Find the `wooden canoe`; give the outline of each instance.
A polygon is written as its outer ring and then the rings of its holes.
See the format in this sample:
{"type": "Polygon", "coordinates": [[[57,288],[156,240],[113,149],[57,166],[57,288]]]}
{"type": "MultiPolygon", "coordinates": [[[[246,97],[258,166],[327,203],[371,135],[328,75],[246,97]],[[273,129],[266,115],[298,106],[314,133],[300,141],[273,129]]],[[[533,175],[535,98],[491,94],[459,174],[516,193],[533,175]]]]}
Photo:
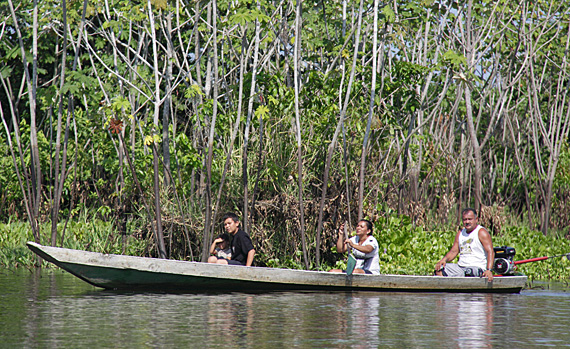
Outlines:
{"type": "Polygon", "coordinates": [[[350,275],[315,271],[224,265],[141,257],[97,253],[63,248],[43,246],[30,241],[26,245],[37,255],[89,283],[95,286],[107,289],[130,290],[143,290],[177,292],[204,292],[208,291],[221,292],[239,291],[254,292],[292,290],[351,291],[395,291],[418,292],[474,292],[497,293],[519,293],[526,283],[527,276],[513,276],[497,277],[490,283],[486,278],[421,276],[405,275],[350,275]]]}

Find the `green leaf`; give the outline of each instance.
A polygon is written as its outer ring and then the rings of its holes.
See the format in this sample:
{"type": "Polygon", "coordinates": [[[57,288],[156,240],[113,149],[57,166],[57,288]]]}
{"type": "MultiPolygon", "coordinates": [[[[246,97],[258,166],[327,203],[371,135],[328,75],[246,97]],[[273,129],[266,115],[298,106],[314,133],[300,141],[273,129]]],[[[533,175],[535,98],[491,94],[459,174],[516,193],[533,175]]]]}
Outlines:
{"type": "Polygon", "coordinates": [[[6,66],[2,66],[4,67],[0,68],[0,74],[3,78],[7,78],[11,76],[13,69],[12,67],[6,66]]]}
{"type": "Polygon", "coordinates": [[[383,10],[382,8],[382,13],[386,19],[386,20],[388,23],[392,23],[394,22],[396,17],[394,12],[390,6],[384,6],[383,10]]]}

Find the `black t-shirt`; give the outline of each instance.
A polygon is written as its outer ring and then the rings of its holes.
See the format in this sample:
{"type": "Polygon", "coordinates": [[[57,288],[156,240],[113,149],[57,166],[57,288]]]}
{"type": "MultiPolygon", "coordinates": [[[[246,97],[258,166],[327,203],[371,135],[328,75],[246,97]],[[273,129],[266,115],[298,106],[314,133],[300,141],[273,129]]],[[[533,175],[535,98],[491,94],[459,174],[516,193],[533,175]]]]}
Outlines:
{"type": "Polygon", "coordinates": [[[232,255],[231,259],[238,261],[245,265],[247,259],[247,255],[250,250],[254,249],[252,241],[249,235],[243,230],[239,229],[237,233],[234,235],[231,243],[232,255]]]}

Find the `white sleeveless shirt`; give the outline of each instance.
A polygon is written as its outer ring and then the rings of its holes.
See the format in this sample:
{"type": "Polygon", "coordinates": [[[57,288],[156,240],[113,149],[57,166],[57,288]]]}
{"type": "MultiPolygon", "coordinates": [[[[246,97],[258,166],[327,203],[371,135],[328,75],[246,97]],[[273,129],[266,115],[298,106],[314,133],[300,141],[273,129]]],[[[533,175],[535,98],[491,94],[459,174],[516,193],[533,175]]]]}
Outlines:
{"type": "Polygon", "coordinates": [[[483,227],[479,225],[470,233],[467,233],[465,229],[462,230],[459,236],[459,243],[460,253],[458,265],[462,267],[478,267],[484,270],[487,269],[487,255],[479,238],[479,230],[483,227]]]}

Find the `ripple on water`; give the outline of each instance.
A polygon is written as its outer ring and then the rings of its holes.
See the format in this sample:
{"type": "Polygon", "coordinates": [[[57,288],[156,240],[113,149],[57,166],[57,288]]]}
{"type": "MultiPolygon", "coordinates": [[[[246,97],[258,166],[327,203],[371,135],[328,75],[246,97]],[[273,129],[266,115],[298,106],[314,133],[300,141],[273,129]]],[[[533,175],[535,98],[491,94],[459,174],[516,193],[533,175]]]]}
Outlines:
{"type": "Polygon", "coordinates": [[[33,273],[27,272],[0,272],[0,343],[12,347],[166,347],[226,346],[231,347],[394,347],[504,347],[506,336],[510,347],[567,346],[570,323],[570,302],[566,301],[570,294],[561,284],[556,288],[524,290],[521,294],[506,294],[372,293],[281,292],[258,294],[235,293],[203,294],[174,294],[101,291],[61,271],[33,273]]]}

